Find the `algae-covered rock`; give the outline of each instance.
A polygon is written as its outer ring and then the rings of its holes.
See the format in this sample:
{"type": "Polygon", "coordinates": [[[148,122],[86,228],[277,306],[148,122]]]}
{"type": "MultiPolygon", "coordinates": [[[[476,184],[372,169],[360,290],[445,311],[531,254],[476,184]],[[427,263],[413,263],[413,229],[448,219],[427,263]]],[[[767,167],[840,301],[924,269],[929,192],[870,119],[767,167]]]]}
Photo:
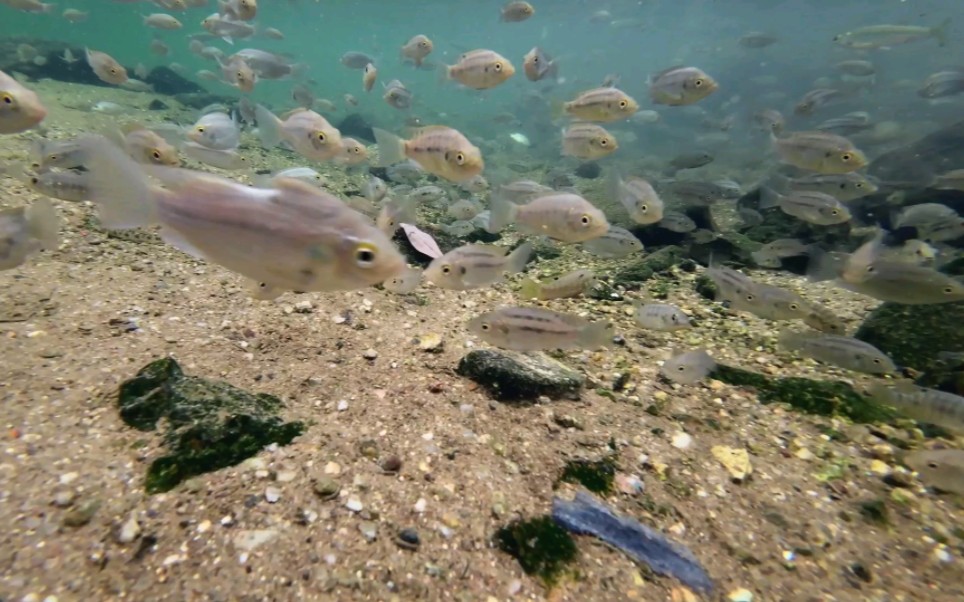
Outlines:
{"type": "Polygon", "coordinates": [[[503,401],[534,401],[540,397],[577,399],[585,380],[584,376],[559,362],[540,353],[524,353],[490,350],[476,350],[469,353],[460,360],[457,370],[458,374],[472,379],[487,389],[494,398],[503,401]]]}
{"type": "Polygon", "coordinates": [[[855,390],[848,384],[838,381],[824,381],[795,377],[773,378],[754,372],[719,364],[710,377],[732,385],[751,387],[755,389],[761,403],[785,402],[798,410],[806,413],[830,416],[844,416],[858,423],[880,422],[892,420],[896,416],[893,410],[875,403],[855,390]]]}
{"type": "Polygon", "coordinates": [[[155,430],[158,420],[166,418],[166,429],[163,435],[168,454],[154,460],[149,468],[145,481],[145,489],[150,493],[168,491],[187,478],[236,464],[253,455],[270,443],[288,444],[306,428],[302,422],[284,422],[277,414],[284,405],[278,398],[265,394],[252,394],[226,383],[185,375],[174,358],[166,358],[149,363],[133,378],[121,384],[118,399],[121,417],[128,425],[143,431],[155,430]]]}
{"type": "Polygon", "coordinates": [[[549,516],[514,521],[498,530],[495,535],[495,542],[500,550],[516,558],[522,568],[527,574],[539,577],[545,586],[550,587],[557,583],[559,578],[576,558],[577,554],[576,544],[572,536],[549,516]]]}
{"type": "Polygon", "coordinates": [[[680,246],[670,245],[662,248],[623,267],[613,278],[613,286],[622,286],[628,289],[637,288],[639,284],[659,273],[665,272],[684,259],[684,251],[680,246]]]}
{"type": "Polygon", "coordinates": [[[923,373],[916,383],[923,386],[938,387],[957,394],[964,394],[964,367],[960,358],[964,349],[964,302],[930,305],[904,305],[893,303],[883,303],[869,314],[856,332],[855,337],[873,345],[891,357],[899,366],[912,368],[923,373]]]}
{"type": "Polygon", "coordinates": [[[597,460],[575,459],[566,463],[557,483],[562,482],[578,484],[595,493],[607,494],[612,492],[616,471],[615,459],[611,456],[597,460]]]}

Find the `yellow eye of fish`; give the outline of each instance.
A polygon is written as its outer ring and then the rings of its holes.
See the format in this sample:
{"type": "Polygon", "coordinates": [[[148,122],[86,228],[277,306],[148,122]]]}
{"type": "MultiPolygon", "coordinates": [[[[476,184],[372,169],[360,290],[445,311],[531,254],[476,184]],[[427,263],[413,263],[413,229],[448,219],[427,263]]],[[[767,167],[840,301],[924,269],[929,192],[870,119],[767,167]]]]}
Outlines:
{"type": "Polygon", "coordinates": [[[851,161],[853,157],[853,155],[849,153],[843,153],[840,157],[842,161],[847,162],[851,161]]]}
{"type": "Polygon", "coordinates": [[[205,127],[203,126],[198,126],[197,125],[196,130],[198,133],[202,133],[205,131],[205,127]]]}
{"type": "Polygon", "coordinates": [[[5,93],[0,98],[2,98],[3,103],[7,105],[11,105],[14,103],[14,99],[12,95],[5,93]]]}
{"type": "Polygon", "coordinates": [[[625,108],[629,105],[628,104],[626,100],[620,100],[619,103],[618,102],[620,108],[625,108]]]}
{"type": "Polygon", "coordinates": [[[462,165],[465,161],[465,155],[460,152],[455,155],[455,159],[457,164],[462,165]]]}
{"type": "Polygon", "coordinates": [[[161,156],[161,152],[155,149],[152,153],[152,157],[156,160],[160,160],[161,156]]]}
{"type": "Polygon", "coordinates": [[[702,79],[696,79],[694,82],[694,86],[696,87],[700,87],[703,86],[704,82],[702,79]]]}
{"type": "Polygon", "coordinates": [[[494,64],[494,68],[496,72],[501,71],[503,67],[502,64],[503,63],[497,62],[494,64]]]}
{"type": "Polygon", "coordinates": [[[441,270],[443,274],[448,275],[451,271],[451,266],[447,265],[444,265],[441,270]]]}
{"type": "Polygon", "coordinates": [[[582,215],[580,219],[581,223],[585,225],[589,225],[592,221],[590,216],[586,215],[582,215]]]}
{"type": "Polygon", "coordinates": [[[376,257],[376,249],[372,244],[363,243],[358,245],[355,251],[355,256],[356,262],[360,267],[367,268],[372,266],[376,257]]]}

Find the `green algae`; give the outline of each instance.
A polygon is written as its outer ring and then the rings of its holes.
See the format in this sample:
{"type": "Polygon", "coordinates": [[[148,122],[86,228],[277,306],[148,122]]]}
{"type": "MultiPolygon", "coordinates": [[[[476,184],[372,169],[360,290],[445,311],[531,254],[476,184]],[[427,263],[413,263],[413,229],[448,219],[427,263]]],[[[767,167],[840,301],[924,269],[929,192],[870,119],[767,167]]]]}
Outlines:
{"type": "Polygon", "coordinates": [[[593,461],[582,459],[578,459],[567,462],[557,482],[562,482],[578,484],[595,493],[607,494],[612,491],[616,470],[615,460],[611,455],[602,459],[593,461]]]}
{"type": "Polygon", "coordinates": [[[526,573],[538,577],[546,587],[551,587],[557,583],[570,564],[577,558],[577,548],[574,539],[567,531],[555,523],[549,515],[525,520],[514,521],[498,530],[495,536],[496,545],[502,551],[514,557],[526,573]]]}
{"type": "Polygon", "coordinates": [[[121,418],[130,426],[142,431],[156,431],[158,421],[165,418],[165,430],[162,436],[168,453],[154,460],[148,469],[144,487],[149,494],[168,491],[190,477],[234,465],[254,455],[271,443],[287,445],[306,428],[302,422],[285,422],[277,415],[283,407],[282,401],[271,395],[250,393],[226,383],[185,375],[174,358],[164,358],[148,364],[133,378],[121,384],[118,399],[121,418]]]}

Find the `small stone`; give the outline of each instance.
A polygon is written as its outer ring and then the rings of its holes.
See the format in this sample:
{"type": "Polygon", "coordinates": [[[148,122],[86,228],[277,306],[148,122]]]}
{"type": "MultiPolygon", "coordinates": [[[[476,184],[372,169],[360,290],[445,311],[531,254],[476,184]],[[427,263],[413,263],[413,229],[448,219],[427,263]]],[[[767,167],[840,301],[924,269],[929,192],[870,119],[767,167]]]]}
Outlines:
{"type": "Polygon", "coordinates": [[[684,450],[689,448],[692,444],[693,439],[690,435],[681,431],[674,434],[672,438],[671,444],[678,449],[684,450]]]}
{"type": "Polygon", "coordinates": [[[285,483],[294,481],[297,477],[297,473],[295,471],[287,470],[282,470],[277,473],[275,477],[276,482],[285,483]]]}
{"type": "Polygon", "coordinates": [[[356,496],[349,496],[344,506],[349,510],[356,513],[361,511],[364,507],[360,499],[356,496]]]}
{"type": "Polygon", "coordinates": [[[461,526],[461,523],[458,517],[458,515],[453,512],[449,511],[450,512],[445,512],[441,515],[440,520],[445,526],[453,529],[461,526]]]}
{"type": "Polygon", "coordinates": [[[358,446],[360,452],[362,456],[372,460],[378,457],[379,453],[377,442],[371,439],[367,439],[360,442],[358,446]]]}
{"type": "Polygon", "coordinates": [[[636,495],[642,492],[644,488],[643,483],[639,477],[633,474],[617,473],[614,479],[614,484],[617,490],[628,495],[636,495]]]}
{"type": "Polygon", "coordinates": [[[249,530],[241,531],[234,537],[233,542],[236,548],[245,552],[249,552],[266,543],[276,538],[281,533],[273,529],[267,529],[265,530],[249,530]]]}
{"type": "Polygon", "coordinates": [[[936,560],[943,563],[948,563],[953,561],[953,556],[947,549],[946,545],[940,544],[934,551],[934,555],[936,560]]]}
{"type": "Polygon", "coordinates": [[[754,597],[752,592],[745,588],[738,588],[728,593],[727,598],[728,602],[752,602],[754,597]]]}
{"type": "Polygon", "coordinates": [[[101,505],[100,499],[95,499],[86,500],[75,506],[64,515],[63,524],[69,527],[80,527],[89,523],[101,505]]]}
{"type": "Polygon", "coordinates": [[[874,459],[871,463],[870,467],[870,471],[877,475],[884,476],[890,473],[892,469],[887,463],[883,461],[878,459],[874,459]]]}
{"type": "Polygon", "coordinates": [[[893,446],[885,443],[880,443],[872,446],[870,451],[873,457],[878,459],[887,461],[894,458],[895,450],[893,446]]]}
{"type": "Polygon", "coordinates": [[[67,507],[71,505],[76,497],[76,494],[72,489],[62,488],[55,491],[53,499],[53,504],[58,507],[67,507]]]}
{"type": "Polygon", "coordinates": [[[342,412],[347,410],[349,406],[347,400],[339,400],[336,407],[337,411],[342,412]]]}
{"type": "Polygon", "coordinates": [[[205,519],[198,524],[196,528],[197,532],[201,534],[208,532],[212,526],[212,521],[205,519]]]}
{"type": "Polygon", "coordinates": [[[380,464],[381,471],[385,474],[390,475],[394,475],[399,473],[402,466],[402,460],[395,454],[384,459],[380,464]]]}
{"type": "Polygon", "coordinates": [[[305,314],[313,312],[313,303],[309,300],[303,300],[295,303],[294,308],[295,312],[305,314]]]}
{"type": "Polygon", "coordinates": [[[554,414],[553,419],[555,423],[564,428],[572,428],[578,430],[584,430],[584,425],[579,419],[574,416],[566,414],[558,415],[560,414],[554,414]]]}
{"type": "Polygon", "coordinates": [[[396,537],[396,544],[401,548],[413,551],[417,550],[420,545],[419,535],[415,529],[407,528],[401,530],[396,537]]]}
{"type": "Polygon", "coordinates": [[[367,360],[374,360],[378,357],[378,353],[375,349],[369,348],[363,352],[363,358],[367,360]]]}
{"type": "Polygon", "coordinates": [[[335,462],[328,462],[324,468],[324,473],[328,475],[339,475],[341,472],[341,468],[339,464],[335,462]]]}
{"type": "Polygon", "coordinates": [[[60,475],[59,480],[59,485],[68,485],[73,482],[79,477],[79,473],[75,472],[68,472],[60,475]]]}
{"type": "Polygon", "coordinates": [[[366,541],[371,542],[375,541],[377,538],[377,524],[371,521],[362,521],[358,526],[359,531],[361,532],[366,541]]]}
{"type": "Polygon", "coordinates": [[[742,481],[752,473],[752,467],[750,461],[749,454],[746,449],[739,449],[726,446],[715,446],[710,450],[713,455],[727,470],[735,481],[742,481]]]}
{"type": "Polygon", "coordinates": [[[225,515],[219,521],[222,526],[227,527],[233,526],[235,522],[235,518],[231,515],[225,515]]]}
{"type": "Polygon", "coordinates": [[[500,401],[532,400],[544,395],[550,399],[563,398],[578,399],[580,391],[585,381],[584,375],[543,354],[523,354],[515,352],[491,350],[476,350],[470,352],[461,359],[457,368],[458,374],[467,377],[486,388],[492,397],[500,401]]]}
{"type": "Polygon", "coordinates": [[[418,513],[423,513],[426,509],[427,505],[427,501],[423,498],[419,498],[413,507],[413,510],[418,513]]]}
{"type": "Polygon", "coordinates": [[[127,520],[121,526],[118,532],[117,538],[120,543],[125,544],[133,542],[139,535],[141,531],[139,524],[135,515],[132,513],[127,520]]]}
{"type": "Polygon", "coordinates": [[[806,448],[801,447],[793,454],[798,458],[802,460],[808,461],[813,460],[815,456],[812,451],[806,448]]]}
{"type": "Polygon", "coordinates": [[[671,602],[699,602],[697,596],[689,589],[683,586],[674,586],[671,591],[671,602]]]}
{"type": "Polygon", "coordinates": [[[281,496],[281,490],[275,487],[270,486],[265,489],[264,495],[265,499],[268,503],[275,503],[280,500],[281,496]]]}
{"type": "Polygon", "coordinates": [[[444,348],[444,344],[440,335],[433,333],[425,333],[427,334],[418,335],[415,340],[420,350],[430,353],[440,353],[444,348]]]}
{"type": "Polygon", "coordinates": [[[324,500],[329,500],[337,497],[340,492],[340,485],[331,478],[323,477],[315,480],[312,485],[313,492],[324,500]]]}

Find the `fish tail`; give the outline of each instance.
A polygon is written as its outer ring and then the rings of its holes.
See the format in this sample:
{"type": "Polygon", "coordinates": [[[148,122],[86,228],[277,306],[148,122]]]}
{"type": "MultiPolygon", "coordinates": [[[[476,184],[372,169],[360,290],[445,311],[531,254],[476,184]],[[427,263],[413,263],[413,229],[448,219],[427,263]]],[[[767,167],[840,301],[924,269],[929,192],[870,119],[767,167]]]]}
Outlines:
{"type": "Polygon", "coordinates": [[[377,128],[373,128],[374,137],[379,151],[379,155],[376,167],[386,167],[406,161],[405,148],[405,140],[398,136],[390,132],[377,128]]]}
{"type": "Polygon", "coordinates": [[[947,30],[952,19],[948,17],[939,25],[931,29],[931,35],[936,38],[940,47],[944,47],[947,43],[947,30]]]}
{"type": "Polygon", "coordinates": [[[498,233],[507,226],[514,222],[518,209],[516,205],[509,200],[499,195],[495,195],[491,198],[490,205],[490,216],[489,223],[485,229],[490,233],[498,233]]]}
{"type": "Polygon", "coordinates": [[[507,259],[506,271],[513,274],[518,273],[524,270],[526,264],[531,257],[533,250],[531,242],[525,242],[510,253],[507,259]]]}
{"type": "Polygon", "coordinates": [[[539,299],[540,295],[540,285],[534,280],[530,278],[525,278],[521,283],[519,294],[523,299],[539,299]]]}
{"type": "Polygon", "coordinates": [[[586,326],[579,335],[579,346],[584,348],[611,347],[614,345],[613,340],[614,333],[612,324],[608,322],[595,322],[586,326]]]}
{"type": "Polygon", "coordinates": [[[89,173],[90,200],[98,206],[98,212],[103,226],[109,229],[132,229],[150,224],[155,221],[155,195],[141,167],[129,156],[102,136],[88,135],[80,139],[81,144],[85,147],[88,158],[86,166],[89,173]]]}
{"type": "Polygon", "coordinates": [[[559,119],[565,117],[565,102],[557,99],[553,99],[550,103],[550,107],[551,119],[554,121],[559,119]]]}
{"type": "Polygon", "coordinates": [[[782,197],[778,192],[766,186],[762,186],[761,185],[758,206],[760,210],[767,209],[779,206],[782,197]]]}
{"type": "Polygon", "coordinates": [[[283,138],[282,126],[283,121],[263,106],[259,104],[255,106],[255,115],[258,125],[259,137],[264,148],[273,148],[279,145],[283,138]]]}
{"type": "Polygon", "coordinates": [[[298,63],[290,65],[289,77],[296,80],[300,80],[304,78],[309,68],[308,64],[304,63],[298,63]]]}
{"type": "Polygon", "coordinates": [[[26,215],[31,236],[42,243],[44,249],[53,250],[59,246],[59,234],[61,221],[51,201],[47,198],[40,198],[27,209],[26,215]]]}

